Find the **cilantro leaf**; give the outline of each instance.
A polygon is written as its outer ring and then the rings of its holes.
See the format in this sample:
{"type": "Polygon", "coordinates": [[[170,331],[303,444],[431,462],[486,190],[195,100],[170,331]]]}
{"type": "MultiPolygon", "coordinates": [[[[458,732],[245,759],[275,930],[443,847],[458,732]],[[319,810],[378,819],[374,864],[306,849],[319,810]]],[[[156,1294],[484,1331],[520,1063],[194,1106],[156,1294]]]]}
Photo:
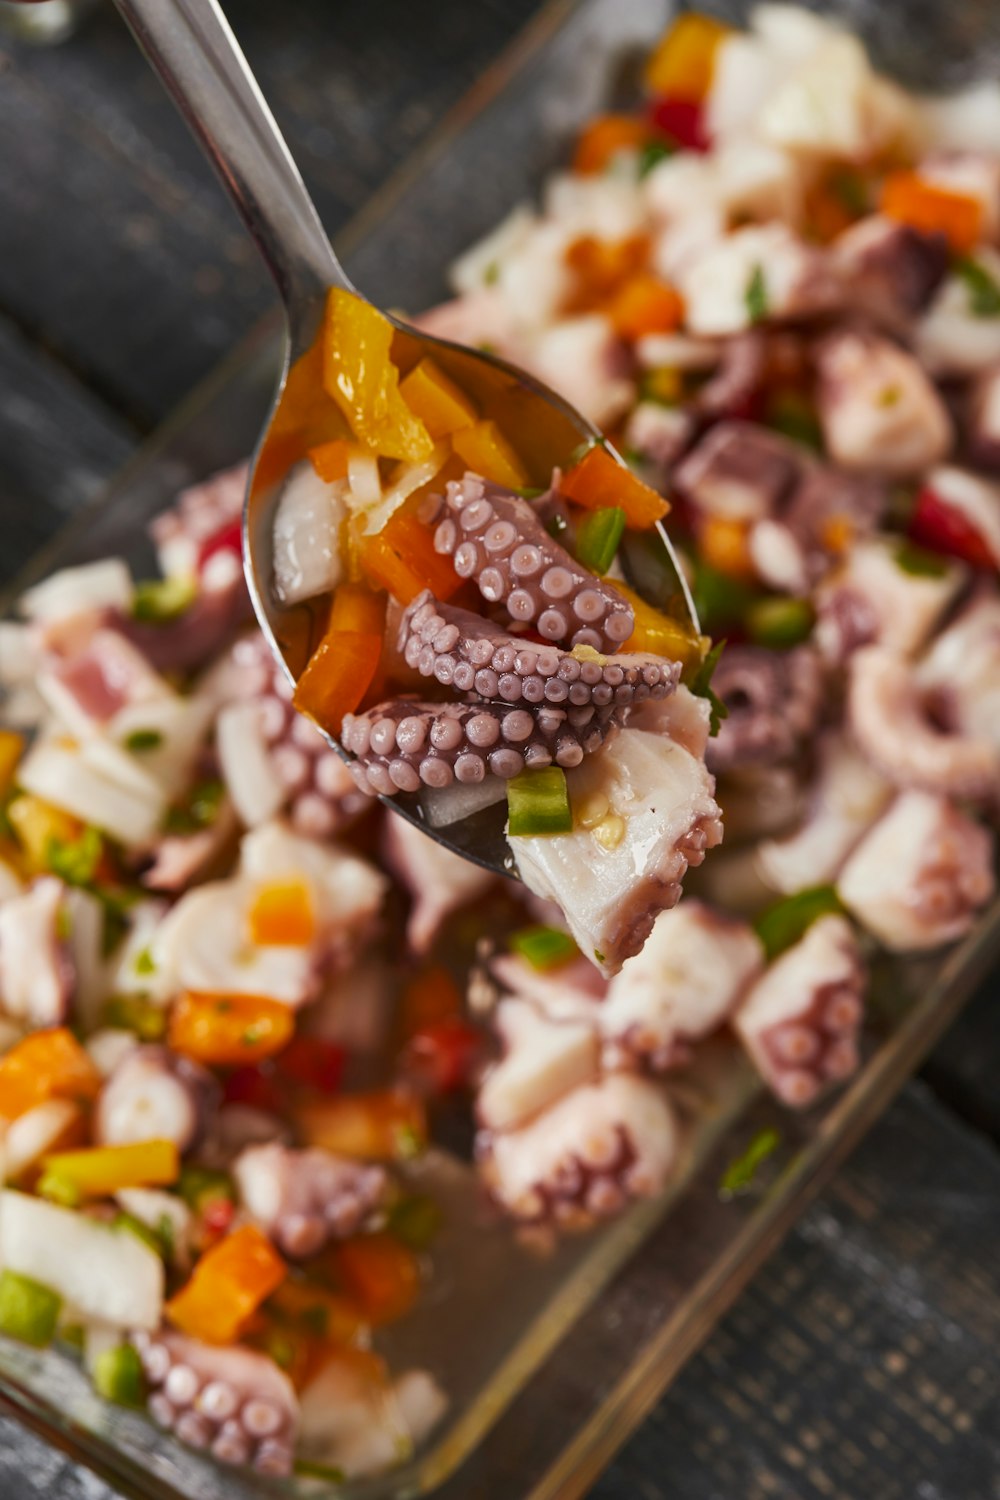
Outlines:
{"type": "Polygon", "coordinates": [[[744,300],[748,315],[752,324],[756,324],[764,320],[769,314],[770,304],[763,266],[758,262],[752,269],[744,294],[744,300]]]}
{"type": "Polygon", "coordinates": [[[1000,316],[1000,285],[980,262],[971,257],[964,257],[955,262],[955,272],[964,283],[968,292],[968,309],[975,318],[990,318],[1000,316]]]}
{"type": "Polygon", "coordinates": [[[714,644],[690,681],[690,689],[695,695],[708,699],[710,706],[710,736],[717,736],[722,719],[728,718],[728,709],[725,704],[712,689],[711,680],[725,646],[726,640],[720,640],[714,644]]]}

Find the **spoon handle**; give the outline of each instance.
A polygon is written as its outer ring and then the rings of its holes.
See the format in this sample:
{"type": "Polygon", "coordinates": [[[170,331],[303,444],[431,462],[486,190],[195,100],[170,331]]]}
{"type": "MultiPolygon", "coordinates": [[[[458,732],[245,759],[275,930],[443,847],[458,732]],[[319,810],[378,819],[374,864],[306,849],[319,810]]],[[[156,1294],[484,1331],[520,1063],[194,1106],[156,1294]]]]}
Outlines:
{"type": "Polygon", "coordinates": [[[214,166],[274,278],[293,324],[330,285],[350,287],[288,148],[217,0],[115,0],[118,9],[151,65],[214,166]]]}

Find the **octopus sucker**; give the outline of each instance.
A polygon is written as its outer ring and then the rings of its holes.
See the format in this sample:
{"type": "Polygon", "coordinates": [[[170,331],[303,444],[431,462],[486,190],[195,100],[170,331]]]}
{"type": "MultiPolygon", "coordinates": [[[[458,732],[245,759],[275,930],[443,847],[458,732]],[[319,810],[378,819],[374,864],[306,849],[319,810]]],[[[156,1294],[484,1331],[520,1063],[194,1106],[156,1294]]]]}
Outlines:
{"type": "Polygon", "coordinates": [[[613,654],[632,634],[634,625],[633,607],[609,584],[586,569],[549,535],[532,503],[469,472],[462,481],[451,481],[439,503],[427,502],[421,516],[435,526],[434,545],[437,552],[451,557],[459,577],[473,580],[487,603],[500,606],[514,623],[531,624],[546,641],[590,646],[613,654]]]}
{"type": "Polygon", "coordinates": [[[572,768],[600,747],[617,730],[620,718],[613,707],[568,710],[547,705],[531,710],[497,702],[435,703],[400,698],[343,719],[341,734],[343,746],[355,758],[350,767],[359,787],[370,794],[392,796],[399,791],[416,792],[423,786],[440,789],[456,782],[467,784],[482,782],[488,774],[507,781],[527,769],[539,769],[552,764],[572,768]]]}
{"type": "Polygon", "coordinates": [[[317,1148],[294,1150],[275,1142],[244,1148],[231,1168],[246,1212],[274,1241],[283,1254],[296,1260],[318,1253],[331,1239],[347,1237],[360,1231],[382,1203],[387,1189],[387,1176],[380,1166],[346,1159],[317,1148]]]}
{"type": "Polygon", "coordinates": [[[207,1451],[222,1463],[249,1465],[261,1473],[278,1476],[290,1474],[299,1419],[299,1404],[292,1385],[273,1360],[244,1346],[214,1346],[163,1328],[154,1334],[136,1331],[131,1338],[140,1355],[149,1390],[148,1409],[154,1420],[190,1446],[207,1451]]]}
{"type": "Polygon", "coordinates": [[[852,924],[839,915],[828,915],[814,922],[801,940],[774,961],[751,987],[734,1017],[733,1026],[761,1075],[777,1097],[792,1107],[805,1107],[815,1099],[826,1085],[851,1075],[858,1063],[857,1035],[862,1019],[866,972],[852,924]]]}
{"type": "Polygon", "coordinates": [[[468,694],[471,698],[530,704],[585,705],[626,707],[649,698],[660,699],[677,687],[681,664],[650,655],[575,655],[553,646],[538,646],[506,632],[503,627],[472,613],[437,601],[427,590],[409,605],[401,619],[397,648],[409,668],[468,694]]]}

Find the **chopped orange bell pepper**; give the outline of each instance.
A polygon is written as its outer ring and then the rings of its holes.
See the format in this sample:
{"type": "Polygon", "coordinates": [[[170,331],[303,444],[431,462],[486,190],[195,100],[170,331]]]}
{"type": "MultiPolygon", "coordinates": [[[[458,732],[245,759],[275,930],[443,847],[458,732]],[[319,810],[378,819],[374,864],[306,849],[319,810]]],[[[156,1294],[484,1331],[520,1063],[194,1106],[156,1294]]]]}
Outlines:
{"type": "Polygon", "coordinates": [[[94,1099],[101,1088],[101,1078],[88,1054],[66,1028],[51,1028],[29,1034],[0,1059],[0,1117],[10,1120],[17,1118],[32,1108],[52,1098],[86,1101],[94,1099]]]}
{"type": "Polygon", "coordinates": [[[327,626],[328,630],[334,632],[349,632],[383,637],[385,625],[386,598],[384,593],[374,591],[359,583],[341,583],[334,594],[327,626]]]}
{"type": "Polygon", "coordinates": [[[0,729],[0,793],[6,792],[14,778],[14,774],[25,746],[25,741],[23,736],[14,731],[0,729]]]}
{"type": "Polygon", "coordinates": [[[603,239],[593,235],[584,235],[571,242],[565,253],[565,263],[574,274],[576,284],[569,311],[582,311],[595,307],[602,307],[623,283],[640,272],[647,264],[650,246],[648,237],[640,234],[616,240],[603,239]]]}
{"type": "Polygon", "coordinates": [[[614,295],[608,308],[608,315],[618,335],[628,340],[637,340],[649,334],[669,332],[677,328],[682,321],[684,309],[681,297],[672,287],[654,275],[643,272],[623,284],[614,295]]]}
{"type": "Polygon", "coordinates": [[[414,1094],[398,1088],[351,1095],[341,1095],[300,1105],[295,1114],[304,1142],[339,1154],[377,1160],[407,1159],[420,1152],[426,1144],[427,1126],[423,1103],[414,1094]]]}
{"type": "Polygon", "coordinates": [[[199,1062],[211,1065],[237,1065],[254,1062],[273,1055],[284,1047],[294,1033],[294,1010],[281,1002],[252,995],[199,994],[185,991],[174,1003],[169,1017],[168,1042],[172,1049],[199,1062]]]}
{"type": "Polygon", "coordinates": [[[302,879],[273,880],[258,889],[251,904],[248,919],[250,938],[254,944],[284,946],[306,946],[313,941],[316,930],[316,921],[309,887],[302,879]]]}
{"type": "Polygon", "coordinates": [[[394,331],[386,317],[361,298],[340,288],[332,288],[328,295],[324,327],[323,364],[325,389],[347,418],[357,439],[378,455],[416,462],[428,458],[434,442],[423,423],[413,414],[400,393],[398,370],[390,358],[394,331]]]}
{"type": "Polygon", "coordinates": [[[454,433],[452,440],[454,450],[473,471],[487,479],[514,489],[528,486],[529,477],[518,455],[505,435],[491,419],[484,419],[454,433]]]}
{"type": "Polygon", "coordinates": [[[335,1247],[331,1255],[335,1272],[350,1296],[356,1300],[372,1325],[383,1325],[395,1322],[411,1309],[418,1297],[421,1278],[419,1264],[414,1252],[390,1234],[381,1232],[348,1239],[335,1247]]]}
{"type": "Polygon", "coordinates": [[[719,516],[711,516],[705,520],[698,533],[699,549],[703,558],[708,564],[727,576],[740,579],[751,579],[755,577],[755,570],[749,548],[749,524],[743,521],[719,516]]]}
{"type": "Polygon", "coordinates": [[[294,464],[306,456],[314,447],[345,438],[346,423],[344,415],[323,387],[323,337],[321,332],[313,346],[291,366],[280,401],[258,457],[254,478],[255,485],[265,488],[281,480],[294,464]]]}
{"type": "Polygon", "coordinates": [[[289,1323],[302,1326],[323,1340],[339,1345],[348,1346],[356,1342],[364,1333],[368,1325],[365,1311],[357,1301],[309,1281],[288,1276],[268,1300],[268,1309],[289,1323]]]}
{"type": "Polygon", "coordinates": [[[964,254],[972,249],[982,236],[983,208],[976,198],[947,189],[920,177],[918,172],[898,171],[889,174],[884,181],[881,200],[881,211],[887,216],[924,233],[943,233],[953,251],[964,254]]]}
{"type": "Polygon", "coordinates": [[[50,1153],[43,1158],[43,1176],[38,1190],[46,1197],[46,1181],[58,1187],[58,1193],[51,1193],[64,1201],[69,1197],[78,1202],[87,1198],[107,1197],[123,1189],[134,1187],[168,1186],[177,1180],[181,1168],[176,1142],[166,1139],[152,1139],[140,1142],[50,1153]]]}
{"type": "Polygon", "coordinates": [[[719,44],[732,32],[730,28],[711,17],[697,13],[679,15],[650,55],[645,68],[645,83],[652,94],[696,102],[703,100],[711,88],[719,44]]]}
{"type": "Polygon", "coordinates": [[[418,512],[422,496],[416,493],[395,511],[381,531],[372,536],[361,536],[358,545],[360,564],[371,581],[391,594],[399,602],[406,605],[425,589],[430,589],[438,600],[448,600],[461,586],[462,581],[455,571],[450,558],[435,552],[432,530],[420,521],[418,512]]]}
{"type": "Polygon", "coordinates": [[[421,969],[404,987],[401,1004],[401,1031],[405,1037],[433,1023],[461,1014],[462,999],[454,978],[443,965],[435,964],[421,969]]]}
{"type": "Polygon", "coordinates": [[[633,529],[648,529],[669,512],[669,503],[621,464],[601,444],[594,444],[563,477],[560,488],[565,497],[588,510],[619,507],[625,511],[627,525],[633,529]]]}
{"type": "Polygon", "coordinates": [[[685,669],[696,667],[703,659],[709,643],[706,637],[696,636],[683,624],[651,606],[633,590],[616,579],[613,587],[633,605],[635,622],[633,633],[620,649],[627,653],[649,653],[661,656],[669,660],[680,661],[685,669]]]}
{"type": "Polygon", "coordinates": [[[352,445],[344,439],[336,439],[309,449],[308,455],[318,476],[326,482],[333,483],[346,478],[348,470],[348,460],[352,445]]]}
{"type": "Polygon", "coordinates": [[[584,128],[578,138],[573,161],[573,169],[580,174],[596,174],[604,171],[615,155],[624,150],[636,150],[642,147],[649,138],[649,126],[642,120],[633,116],[618,114],[606,114],[595,117],[584,128]]]}
{"type": "Polygon", "coordinates": [[[400,388],[404,400],[416,417],[421,421],[435,441],[475,422],[478,416],[476,406],[432,358],[424,358],[402,380],[400,388]]]}
{"type": "Polygon", "coordinates": [[[374,679],[382,655],[383,635],[331,630],[324,637],[311,657],[296,686],[293,699],[295,706],[332,734],[337,735],[345,715],[357,709],[374,679]]]}
{"type": "Polygon", "coordinates": [[[260,1305],[279,1287],[287,1273],[286,1264],[256,1226],[247,1225],[224,1237],[201,1257],[187,1283],[166,1303],[165,1312],[170,1322],[189,1335],[212,1344],[232,1343],[260,1305]]]}
{"type": "Polygon", "coordinates": [[[37,873],[48,869],[48,857],[52,842],[71,843],[78,839],[83,831],[83,824],[77,819],[32,794],[17,795],[9,804],[6,811],[7,819],[21,848],[32,873],[37,873]]]}

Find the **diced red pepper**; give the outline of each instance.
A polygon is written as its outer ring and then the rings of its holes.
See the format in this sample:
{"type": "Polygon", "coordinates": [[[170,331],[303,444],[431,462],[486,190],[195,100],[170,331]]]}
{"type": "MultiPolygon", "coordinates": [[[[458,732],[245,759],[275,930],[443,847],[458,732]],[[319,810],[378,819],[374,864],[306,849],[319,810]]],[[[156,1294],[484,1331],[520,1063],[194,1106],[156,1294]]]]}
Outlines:
{"type": "Polygon", "coordinates": [[[997,561],[987,543],[969,519],[959,510],[928,486],[920,491],[909,525],[909,535],[913,541],[929,550],[961,559],[974,567],[996,571],[997,561]]]}
{"type": "Polygon", "coordinates": [[[706,124],[704,106],[700,101],[673,96],[662,96],[653,100],[649,110],[649,119],[656,128],[683,148],[703,153],[710,149],[711,143],[706,124]]]}
{"type": "Polygon", "coordinates": [[[209,560],[219,552],[230,552],[240,556],[242,547],[242,517],[237,517],[212,534],[202,543],[198,556],[197,570],[201,571],[209,560]]]}
{"type": "Polygon", "coordinates": [[[404,1051],[402,1064],[405,1071],[435,1093],[453,1092],[469,1086],[482,1058],[483,1042],[479,1029],[460,1016],[450,1016],[429,1024],[414,1032],[404,1051]]]}
{"type": "Polygon", "coordinates": [[[335,1094],[341,1085],[347,1054],[340,1044],[321,1037],[296,1035],[275,1061],[275,1070],[281,1080],[304,1086],[322,1094],[335,1094]]]}
{"type": "Polygon", "coordinates": [[[235,1203],[229,1198],[220,1196],[207,1200],[201,1212],[202,1222],[206,1231],[213,1237],[221,1237],[227,1233],[232,1223],[235,1213],[235,1203]]]}
{"type": "Polygon", "coordinates": [[[277,1087],[273,1072],[268,1064],[268,1071],[260,1067],[251,1066],[239,1067],[232,1071],[223,1083],[223,1101],[227,1104],[241,1104],[269,1113],[280,1114],[284,1106],[281,1094],[277,1087]]]}

